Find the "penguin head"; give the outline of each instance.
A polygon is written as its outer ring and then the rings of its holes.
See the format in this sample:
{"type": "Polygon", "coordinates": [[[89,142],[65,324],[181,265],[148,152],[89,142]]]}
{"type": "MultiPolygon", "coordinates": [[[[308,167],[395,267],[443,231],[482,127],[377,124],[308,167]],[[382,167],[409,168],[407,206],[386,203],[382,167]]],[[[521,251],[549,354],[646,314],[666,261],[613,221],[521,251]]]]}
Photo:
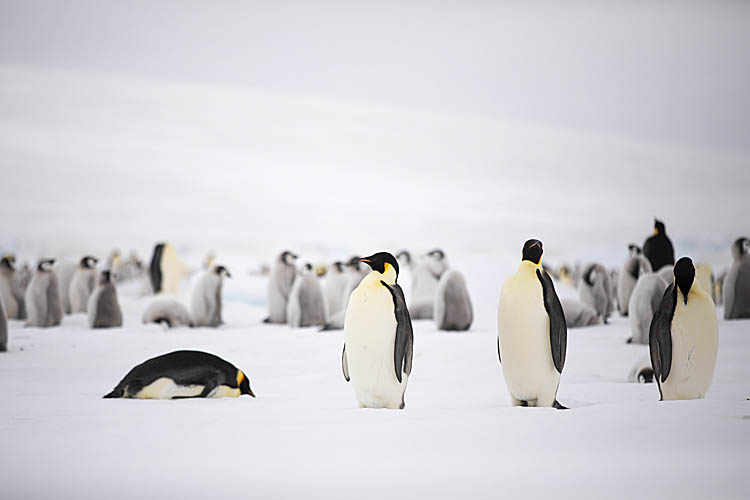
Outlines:
{"type": "Polygon", "coordinates": [[[691,259],[687,257],[683,257],[676,262],[674,269],[675,283],[682,293],[684,299],[684,303],[687,304],[688,299],[688,295],[693,283],[695,275],[695,268],[691,259]]]}
{"type": "Polygon", "coordinates": [[[94,257],[89,255],[82,258],[79,265],[82,269],[93,269],[95,268],[98,261],[99,260],[94,257]]]}
{"type": "Polygon", "coordinates": [[[426,255],[438,261],[440,261],[444,260],[445,256],[444,252],[440,249],[436,248],[427,253],[426,255]]]}
{"type": "Polygon", "coordinates": [[[237,370],[237,379],[238,387],[240,391],[240,395],[246,394],[252,397],[256,397],[252,391],[249,384],[249,380],[244,374],[241,370],[237,370]]]}
{"type": "Polygon", "coordinates": [[[742,255],[747,254],[750,250],[750,240],[744,237],[740,237],[733,243],[732,248],[732,255],[735,260],[740,259],[742,255]]]}
{"type": "Polygon", "coordinates": [[[112,271],[109,269],[104,269],[106,270],[102,270],[99,279],[99,284],[103,285],[108,283],[112,281],[113,275],[112,271]]]}
{"type": "Polygon", "coordinates": [[[663,222],[655,218],[654,221],[654,234],[665,234],[665,226],[663,222]]]}
{"type": "Polygon", "coordinates": [[[231,275],[227,268],[223,267],[225,266],[218,265],[213,268],[214,273],[221,278],[231,278],[231,275]]]}
{"type": "Polygon", "coordinates": [[[379,252],[370,256],[360,259],[360,261],[366,263],[373,271],[383,275],[383,280],[390,284],[395,284],[397,280],[399,272],[399,265],[397,259],[391,254],[387,252],[379,252]]]}
{"type": "Polygon", "coordinates": [[[41,259],[38,264],[37,271],[44,272],[50,272],[52,269],[56,261],[55,259],[41,259]]]}
{"type": "Polygon", "coordinates": [[[290,266],[294,266],[295,262],[298,257],[298,256],[289,251],[284,250],[281,254],[279,258],[280,261],[284,264],[290,266]]]}
{"type": "Polygon", "coordinates": [[[522,252],[522,261],[529,261],[539,266],[541,259],[543,253],[543,249],[542,242],[536,239],[530,239],[525,242],[522,252]]]}
{"type": "Polygon", "coordinates": [[[340,261],[336,261],[332,263],[331,269],[334,270],[339,273],[343,272],[344,268],[344,266],[342,262],[340,261]]]}
{"type": "Polygon", "coordinates": [[[15,270],[15,258],[13,255],[7,254],[9,255],[4,255],[0,261],[0,267],[6,268],[10,270],[15,270]]]}
{"type": "Polygon", "coordinates": [[[637,245],[632,243],[628,245],[628,248],[630,256],[636,256],[641,254],[642,252],[641,248],[637,245]]]}
{"type": "Polygon", "coordinates": [[[316,273],[314,273],[314,269],[311,263],[308,262],[304,264],[300,270],[300,274],[304,276],[312,275],[316,273]]]}

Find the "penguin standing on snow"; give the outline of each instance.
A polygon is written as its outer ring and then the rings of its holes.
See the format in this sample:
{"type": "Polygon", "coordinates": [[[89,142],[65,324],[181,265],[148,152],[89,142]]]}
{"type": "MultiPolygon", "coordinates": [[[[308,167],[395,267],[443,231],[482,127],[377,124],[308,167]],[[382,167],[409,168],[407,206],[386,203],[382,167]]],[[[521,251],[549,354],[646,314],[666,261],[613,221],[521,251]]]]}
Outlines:
{"type": "Polygon", "coordinates": [[[191,315],[195,326],[217,327],[223,324],[222,315],[222,294],[223,282],[225,278],[231,278],[231,275],[225,267],[220,265],[211,267],[199,278],[192,291],[191,302],[191,315]]]}
{"type": "Polygon", "coordinates": [[[722,291],[724,306],[724,319],[729,319],[750,318],[750,240],[744,237],[736,240],[732,246],[732,253],[734,260],[733,264],[727,272],[723,279],[722,291]]]}
{"type": "Polygon", "coordinates": [[[690,258],[682,257],[674,267],[674,281],[666,290],[651,323],[649,337],[651,362],[662,400],[702,399],[710,386],[713,378],[718,348],[718,324],[713,302],[709,295],[700,287],[695,279],[695,269],[690,258]]]}
{"type": "Polygon", "coordinates": [[[87,312],[89,299],[96,285],[96,267],[98,260],[91,256],[86,256],[81,259],[78,267],[72,277],[68,291],[69,301],[72,313],[78,313],[87,312]]]}
{"type": "Polygon", "coordinates": [[[122,313],[118,301],[116,288],[112,278],[112,274],[110,270],[103,270],[100,275],[97,285],[90,298],[88,305],[88,314],[89,326],[92,328],[109,328],[122,326],[122,313]]]}
{"type": "Polygon", "coordinates": [[[473,309],[464,277],[458,270],[448,270],[442,275],[436,291],[434,310],[434,317],[438,330],[455,331],[464,331],[469,329],[473,320],[473,309]]]}
{"type": "Polygon", "coordinates": [[[565,362],[567,342],[567,330],[565,316],[551,278],[541,267],[542,243],[534,238],[525,242],[522,253],[522,261],[516,273],[506,280],[502,287],[498,312],[498,354],[513,406],[527,406],[565,408],[556,399],[561,374],[565,362]]]}
{"type": "Polygon", "coordinates": [[[56,259],[41,259],[36,271],[26,291],[25,298],[27,310],[27,325],[35,327],[47,327],[59,325],[62,319],[63,311],[60,295],[58,279],[53,268],[56,259]]]}
{"type": "Polygon", "coordinates": [[[295,280],[289,295],[287,307],[287,322],[290,326],[295,328],[311,326],[323,326],[326,321],[326,307],[323,292],[314,269],[310,263],[306,263],[295,280]]]}
{"type": "Polygon", "coordinates": [[[342,292],[342,303],[337,313],[328,315],[327,321],[321,330],[334,330],[343,329],[346,312],[351,294],[357,287],[365,277],[369,274],[368,267],[362,264],[359,256],[352,256],[345,265],[346,271],[346,283],[342,292]]]}
{"type": "Polygon", "coordinates": [[[111,392],[103,398],[171,399],[194,398],[198,397],[207,398],[236,397],[245,394],[255,397],[249,385],[249,380],[243,372],[230,363],[214,355],[198,351],[176,351],[147,360],[134,367],[111,392]]]}
{"type": "Polygon", "coordinates": [[[440,280],[442,276],[448,268],[448,263],[444,252],[439,249],[434,249],[421,258],[415,266],[414,272],[412,276],[410,309],[413,319],[432,319],[434,314],[434,307],[435,295],[440,280]]]}
{"type": "Polygon", "coordinates": [[[643,247],[643,253],[650,262],[653,270],[656,272],[666,265],[673,266],[675,261],[674,250],[671,241],[666,234],[664,223],[656,218],[654,221],[654,234],[645,240],[643,247]]]}
{"type": "Polygon", "coordinates": [[[344,332],[344,346],[342,354],[342,368],[345,379],[351,382],[360,408],[380,408],[401,409],[405,407],[404,395],[412,366],[413,346],[413,330],[403,292],[397,282],[400,267],[394,256],[386,252],[380,252],[360,260],[370,266],[372,270],[352,293],[346,313],[344,332]]]}
{"type": "Polygon", "coordinates": [[[648,340],[650,324],[654,314],[669,283],[664,280],[658,273],[648,273],[639,277],[630,299],[628,308],[629,312],[629,321],[632,334],[631,338],[627,340],[627,343],[647,344],[648,340]]]}
{"type": "Polygon", "coordinates": [[[638,248],[631,244],[630,256],[628,257],[618,275],[617,296],[617,301],[618,309],[622,316],[628,316],[629,312],[629,301],[639,277],[653,270],[648,259],[641,255],[638,248]],[[638,251],[636,254],[631,247],[635,247],[638,251]]]}
{"type": "Polygon", "coordinates": [[[593,263],[586,266],[583,271],[582,278],[579,284],[579,297],[582,302],[594,308],[604,324],[607,324],[609,313],[613,310],[610,292],[611,288],[611,279],[610,275],[604,266],[600,264],[593,263]]]}
{"type": "Polygon", "coordinates": [[[178,290],[178,284],[182,276],[187,273],[187,268],[178,257],[176,251],[172,245],[168,243],[158,243],[155,247],[150,265],[149,272],[152,288],[154,294],[164,293],[169,294],[176,294],[178,290]]]}
{"type": "Polygon", "coordinates": [[[25,294],[25,288],[18,276],[15,266],[15,258],[11,255],[4,255],[0,261],[0,299],[3,301],[8,319],[26,319],[25,294]]]}
{"type": "Polygon", "coordinates": [[[188,311],[183,304],[176,299],[171,297],[159,297],[152,301],[145,310],[142,316],[142,323],[146,324],[153,323],[159,324],[167,328],[171,328],[183,326],[193,327],[194,324],[188,311]]]}
{"type": "Polygon", "coordinates": [[[286,322],[286,312],[289,295],[296,276],[296,267],[295,262],[298,256],[288,251],[283,251],[278,257],[272,269],[269,281],[268,290],[268,295],[269,315],[263,322],[270,323],[282,324],[286,322]]]}

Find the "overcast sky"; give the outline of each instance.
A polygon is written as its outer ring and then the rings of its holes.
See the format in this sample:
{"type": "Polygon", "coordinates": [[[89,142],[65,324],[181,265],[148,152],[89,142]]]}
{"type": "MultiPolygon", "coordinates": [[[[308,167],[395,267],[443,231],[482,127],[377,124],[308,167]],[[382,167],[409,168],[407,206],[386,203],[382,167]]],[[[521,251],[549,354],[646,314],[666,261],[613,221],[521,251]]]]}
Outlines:
{"type": "Polygon", "coordinates": [[[492,2],[438,2],[406,6],[399,2],[255,2],[77,1],[60,2],[0,2],[0,64],[72,68],[156,78],[217,82],[304,95],[372,102],[389,106],[425,108],[582,129],[750,156],[750,2],[592,2],[521,2],[496,5],[492,2]]]}

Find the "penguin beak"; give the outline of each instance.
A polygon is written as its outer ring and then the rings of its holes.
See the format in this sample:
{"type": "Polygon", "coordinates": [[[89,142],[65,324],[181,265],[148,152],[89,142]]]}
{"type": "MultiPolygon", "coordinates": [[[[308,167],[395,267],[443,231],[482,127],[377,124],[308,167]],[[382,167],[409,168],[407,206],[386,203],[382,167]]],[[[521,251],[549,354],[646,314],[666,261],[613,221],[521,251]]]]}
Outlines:
{"type": "Polygon", "coordinates": [[[373,262],[370,259],[366,258],[362,258],[358,260],[361,262],[368,263],[369,263],[373,262]]]}

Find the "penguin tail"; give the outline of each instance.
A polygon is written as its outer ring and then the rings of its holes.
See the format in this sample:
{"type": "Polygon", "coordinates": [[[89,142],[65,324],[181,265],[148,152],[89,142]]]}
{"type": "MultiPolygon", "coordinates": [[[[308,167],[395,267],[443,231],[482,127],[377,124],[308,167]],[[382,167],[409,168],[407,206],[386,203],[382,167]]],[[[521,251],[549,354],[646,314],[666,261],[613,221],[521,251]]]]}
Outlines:
{"type": "Polygon", "coordinates": [[[553,408],[560,410],[566,410],[570,408],[564,406],[555,399],[553,404],[553,408]]]}
{"type": "Polygon", "coordinates": [[[123,396],[124,390],[119,387],[117,387],[114,389],[109,393],[103,396],[104,399],[119,398],[123,396]]]}

